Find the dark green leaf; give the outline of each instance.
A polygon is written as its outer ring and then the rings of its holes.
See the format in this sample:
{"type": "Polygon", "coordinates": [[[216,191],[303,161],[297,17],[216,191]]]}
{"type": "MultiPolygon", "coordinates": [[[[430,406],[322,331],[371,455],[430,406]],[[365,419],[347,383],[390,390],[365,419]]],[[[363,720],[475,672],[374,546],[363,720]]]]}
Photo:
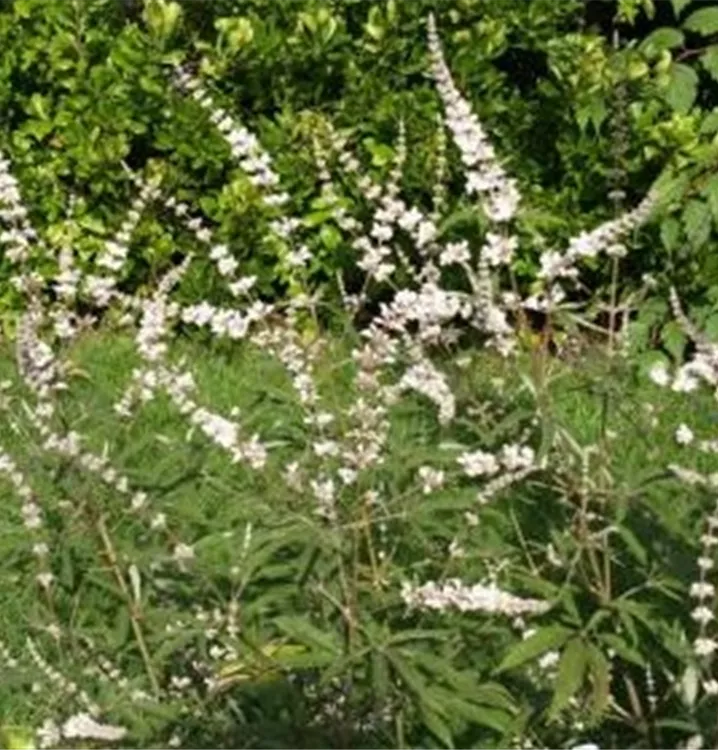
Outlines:
{"type": "Polygon", "coordinates": [[[588,660],[588,652],[585,643],[579,638],[572,639],[563,651],[560,659],[552,702],[549,708],[549,718],[555,719],[573,696],[577,693],[583,683],[588,660]]]}

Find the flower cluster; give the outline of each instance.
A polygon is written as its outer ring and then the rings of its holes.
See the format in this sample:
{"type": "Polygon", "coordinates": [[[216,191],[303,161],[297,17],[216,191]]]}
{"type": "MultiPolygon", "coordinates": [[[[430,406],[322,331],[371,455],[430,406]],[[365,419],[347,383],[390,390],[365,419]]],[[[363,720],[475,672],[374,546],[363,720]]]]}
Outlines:
{"type": "Polygon", "coordinates": [[[522,615],[539,615],[548,611],[550,605],[543,601],[534,599],[517,597],[502,590],[494,583],[489,585],[479,584],[468,586],[459,580],[451,579],[441,584],[431,581],[417,587],[405,582],[402,588],[402,597],[408,607],[444,611],[455,608],[462,612],[480,612],[485,614],[515,617],[522,615]]]}

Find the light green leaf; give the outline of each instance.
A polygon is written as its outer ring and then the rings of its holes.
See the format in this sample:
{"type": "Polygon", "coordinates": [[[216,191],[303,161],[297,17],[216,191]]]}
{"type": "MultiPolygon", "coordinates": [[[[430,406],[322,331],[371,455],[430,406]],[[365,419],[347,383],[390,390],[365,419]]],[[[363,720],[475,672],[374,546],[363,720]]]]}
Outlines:
{"type": "Polygon", "coordinates": [[[582,132],[585,133],[587,125],[591,123],[596,133],[598,133],[602,124],[605,120],[607,115],[607,108],[605,100],[599,96],[593,96],[585,105],[577,109],[576,114],[576,119],[582,132]]]}
{"type": "Polygon", "coordinates": [[[700,34],[706,36],[714,34],[718,32],[718,6],[711,6],[713,7],[702,8],[693,12],[683,23],[683,28],[700,34]]]}
{"type": "Polygon", "coordinates": [[[714,80],[718,80],[718,45],[711,45],[703,53],[700,58],[701,63],[704,68],[714,80]]]}
{"type": "Polygon", "coordinates": [[[342,236],[339,230],[335,227],[329,224],[325,224],[320,228],[319,236],[322,243],[328,250],[333,251],[342,243],[342,236]]]}
{"type": "Polygon", "coordinates": [[[235,53],[252,42],[254,38],[254,30],[251,20],[245,17],[226,17],[215,20],[215,27],[220,33],[220,38],[222,42],[226,43],[228,49],[231,53],[235,53]]]}
{"type": "Polygon", "coordinates": [[[698,75],[690,66],[680,63],[675,63],[671,65],[669,72],[669,82],[664,95],[666,100],[671,107],[679,113],[684,114],[690,110],[694,103],[697,95],[698,85],[698,75]]]}
{"type": "Polygon", "coordinates": [[[653,31],[643,40],[639,46],[639,50],[649,55],[653,55],[665,49],[670,49],[684,45],[685,35],[678,29],[670,27],[661,27],[653,31]]]}
{"type": "Polygon", "coordinates": [[[682,219],[683,225],[688,239],[693,248],[700,248],[706,243],[710,236],[712,223],[711,213],[708,204],[704,201],[693,199],[688,202],[683,212],[682,219]]]}
{"type": "Polygon", "coordinates": [[[143,19],[152,34],[161,39],[166,39],[171,35],[177,26],[182,12],[180,5],[176,2],[169,2],[166,0],[145,0],[145,5],[143,13],[143,19]]]}
{"type": "Polygon", "coordinates": [[[9,750],[29,750],[36,747],[33,730],[29,727],[21,726],[3,725],[0,729],[0,741],[3,747],[9,750]]]}
{"type": "Polygon", "coordinates": [[[674,13],[677,19],[681,15],[682,11],[693,1],[691,0],[670,0],[671,4],[672,4],[674,13]]]}
{"type": "Polygon", "coordinates": [[[700,130],[701,134],[713,134],[718,132],[718,108],[715,108],[704,117],[700,130]]]}
{"type": "Polygon", "coordinates": [[[384,37],[386,30],[382,23],[383,20],[381,10],[379,6],[373,6],[369,11],[367,23],[363,26],[365,31],[373,40],[378,41],[384,37]]]}

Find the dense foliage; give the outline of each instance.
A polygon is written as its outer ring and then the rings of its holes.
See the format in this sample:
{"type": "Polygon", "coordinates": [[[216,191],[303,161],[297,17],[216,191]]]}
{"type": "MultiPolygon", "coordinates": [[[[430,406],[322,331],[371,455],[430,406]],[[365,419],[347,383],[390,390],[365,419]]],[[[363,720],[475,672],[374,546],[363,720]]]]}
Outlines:
{"type": "Polygon", "coordinates": [[[717,137],[718,5],[680,0],[584,4],[574,0],[214,0],[11,0],[0,5],[0,311],[5,337],[0,362],[0,550],[3,560],[0,624],[0,737],[6,747],[574,747],[700,747],[718,742],[714,564],[717,527],[715,401],[700,385],[718,386],[718,277],[711,231],[718,218],[717,137]]]}
{"type": "MultiPolygon", "coordinates": [[[[235,110],[277,156],[276,167],[299,215],[322,227],[312,251],[317,259],[313,271],[318,283],[331,279],[350,253],[319,199],[310,169],[312,133],[328,118],[336,128],[347,128],[376,175],[387,174],[403,119],[410,149],[405,184],[411,198],[427,204],[435,171],[436,99],[426,78],[422,30],[427,11],[435,7],[446,34],[451,67],[526,190],[531,189],[523,217],[520,275],[534,270],[538,243],[563,241],[593,218],[608,218],[616,209],[610,191],[625,206],[642,193],[667,163],[692,168],[691,198],[656,232],[644,238],[630,277],[636,283],[646,271],[690,270],[685,279],[700,296],[715,285],[715,273],[705,241],[711,227],[714,183],[698,176],[709,171],[712,156],[711,47],[699,56],[692,47],[711,34],[710,17],[702,22],[682,2],[673,4],[688,20],[655,30],[639,43],[624,34],[617,50],[605,30],[591,24],[581,3],[540,0],[494,3],[472,0],[453,3],[343,2],[151,2],[22,0],[10,3],[0,16],[2,144],[12,158],[36,214],[54,234],[68,231],[61,220],[70,195],[77,197],[83,258],[90,258],[128,200],[129,186],[121,161],[134,168],[153,158],[161,159],[179,196],[196,202],[232,242],[233,250],[259,274],[264,293],[272,295],[285,288],[276,262],[278,249],[259,242],[266,216],[247,180],[227,167],[226,148],[192,105],[172,94],[167,75],[169,65],[185,60],[199,65],[221,100],[235,110]]],[[[134,258],[136,284],[144,283],[171,253],[169,237],[156,225],[145,228],[144,247],[134,258]]],[[[467,205],[456,200],[448,223],[474,221],[467,205]]],[[[6,311],[15,304],[9,291],[1,299],[6,311]]],[[[456,173],[454,152],[450,153],[450,171],[456,173]]],[[[356,195],[341,196],[351,204],[356,195]]]]}

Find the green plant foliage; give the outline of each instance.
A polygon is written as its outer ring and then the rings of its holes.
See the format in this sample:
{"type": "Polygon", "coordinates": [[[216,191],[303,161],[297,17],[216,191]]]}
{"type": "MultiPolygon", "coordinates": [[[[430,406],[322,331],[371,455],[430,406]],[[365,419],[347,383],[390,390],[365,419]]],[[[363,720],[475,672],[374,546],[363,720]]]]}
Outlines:
{"type": "MultiPolygon", "coordinates": [[[[265,211],[240,175],[226,186],[225,147],[191,102],[177,97],[169,83],[169,67],[180,60],[194,61],[215,89],[219,101],[257,132],[267,150],[277,156],[276,167],[301,216],[320,222],[311,170],[311,117],[328,117],[337,127],[350,129],[376,174],[386,173],[401,119],[405,122],[410,146],[404,189],[421,204],[428,200],[433,182],[436,97],[426,79],[425,16],[434,8],[446,33],[451,66],[521,183],[536,185],[526,211],[527,245],[516,264],[519,275],[533,273],[530,233],[550,225],[551,242],[559,242],[579,230],[578,215],[588,222],[611,216],[613,208],[607,196],[618,180],[628,194],[640,194],[667,160],[702,165],[700,145],[712,137],[704,131],[701,75],[711,75],[713,52],[681,62],[686,32],[694,34],[695,19],[683,29],[661,26],[636,45],[630,39],[617,50],[592,29],[579,30],[581,3],[466,0],[436,7],[434,2],[311,2],[307,0],[194,2],[91,0],[17,0],[0,13],[0,42],[3,48],[0,100],[6,144],[33,207],[51,224],[58,221],[71,194],[80,198],[79,215],[102,234],[117,223],[128,194],[122,161],[135,166],[150,157],[169,155],[175,189],[208,214],[242,260],[259,276],[264,293],[273,297],[287,289],[277,248],[256,242],[265,211]],[[624,121],[618,179],[616,169],[616,113],[620,108],[624,121]],[[621,105],[614,95],[622,87],[627,98],[621,105]]],[[[319,286],[331,278],[348,251],[329,222],[315,251],[314,280],[319,286]]],[[[138,281],[163,258],[160,236],[135,249],[138,281]]],[[[662,263],[654,250],[624,278],[628,284],[662,263]]],[[[699,264],[708,256],[708,242],[690,249],[699,264]]],[[[0,305],[6,311],[14,305],[12,292],[3,292],[0,305]]],[[[635,19],[646,7],[638,3],[628,16],[635,19]]],[[[449,151],[450,174],[457,156],[449,151]]]]}

